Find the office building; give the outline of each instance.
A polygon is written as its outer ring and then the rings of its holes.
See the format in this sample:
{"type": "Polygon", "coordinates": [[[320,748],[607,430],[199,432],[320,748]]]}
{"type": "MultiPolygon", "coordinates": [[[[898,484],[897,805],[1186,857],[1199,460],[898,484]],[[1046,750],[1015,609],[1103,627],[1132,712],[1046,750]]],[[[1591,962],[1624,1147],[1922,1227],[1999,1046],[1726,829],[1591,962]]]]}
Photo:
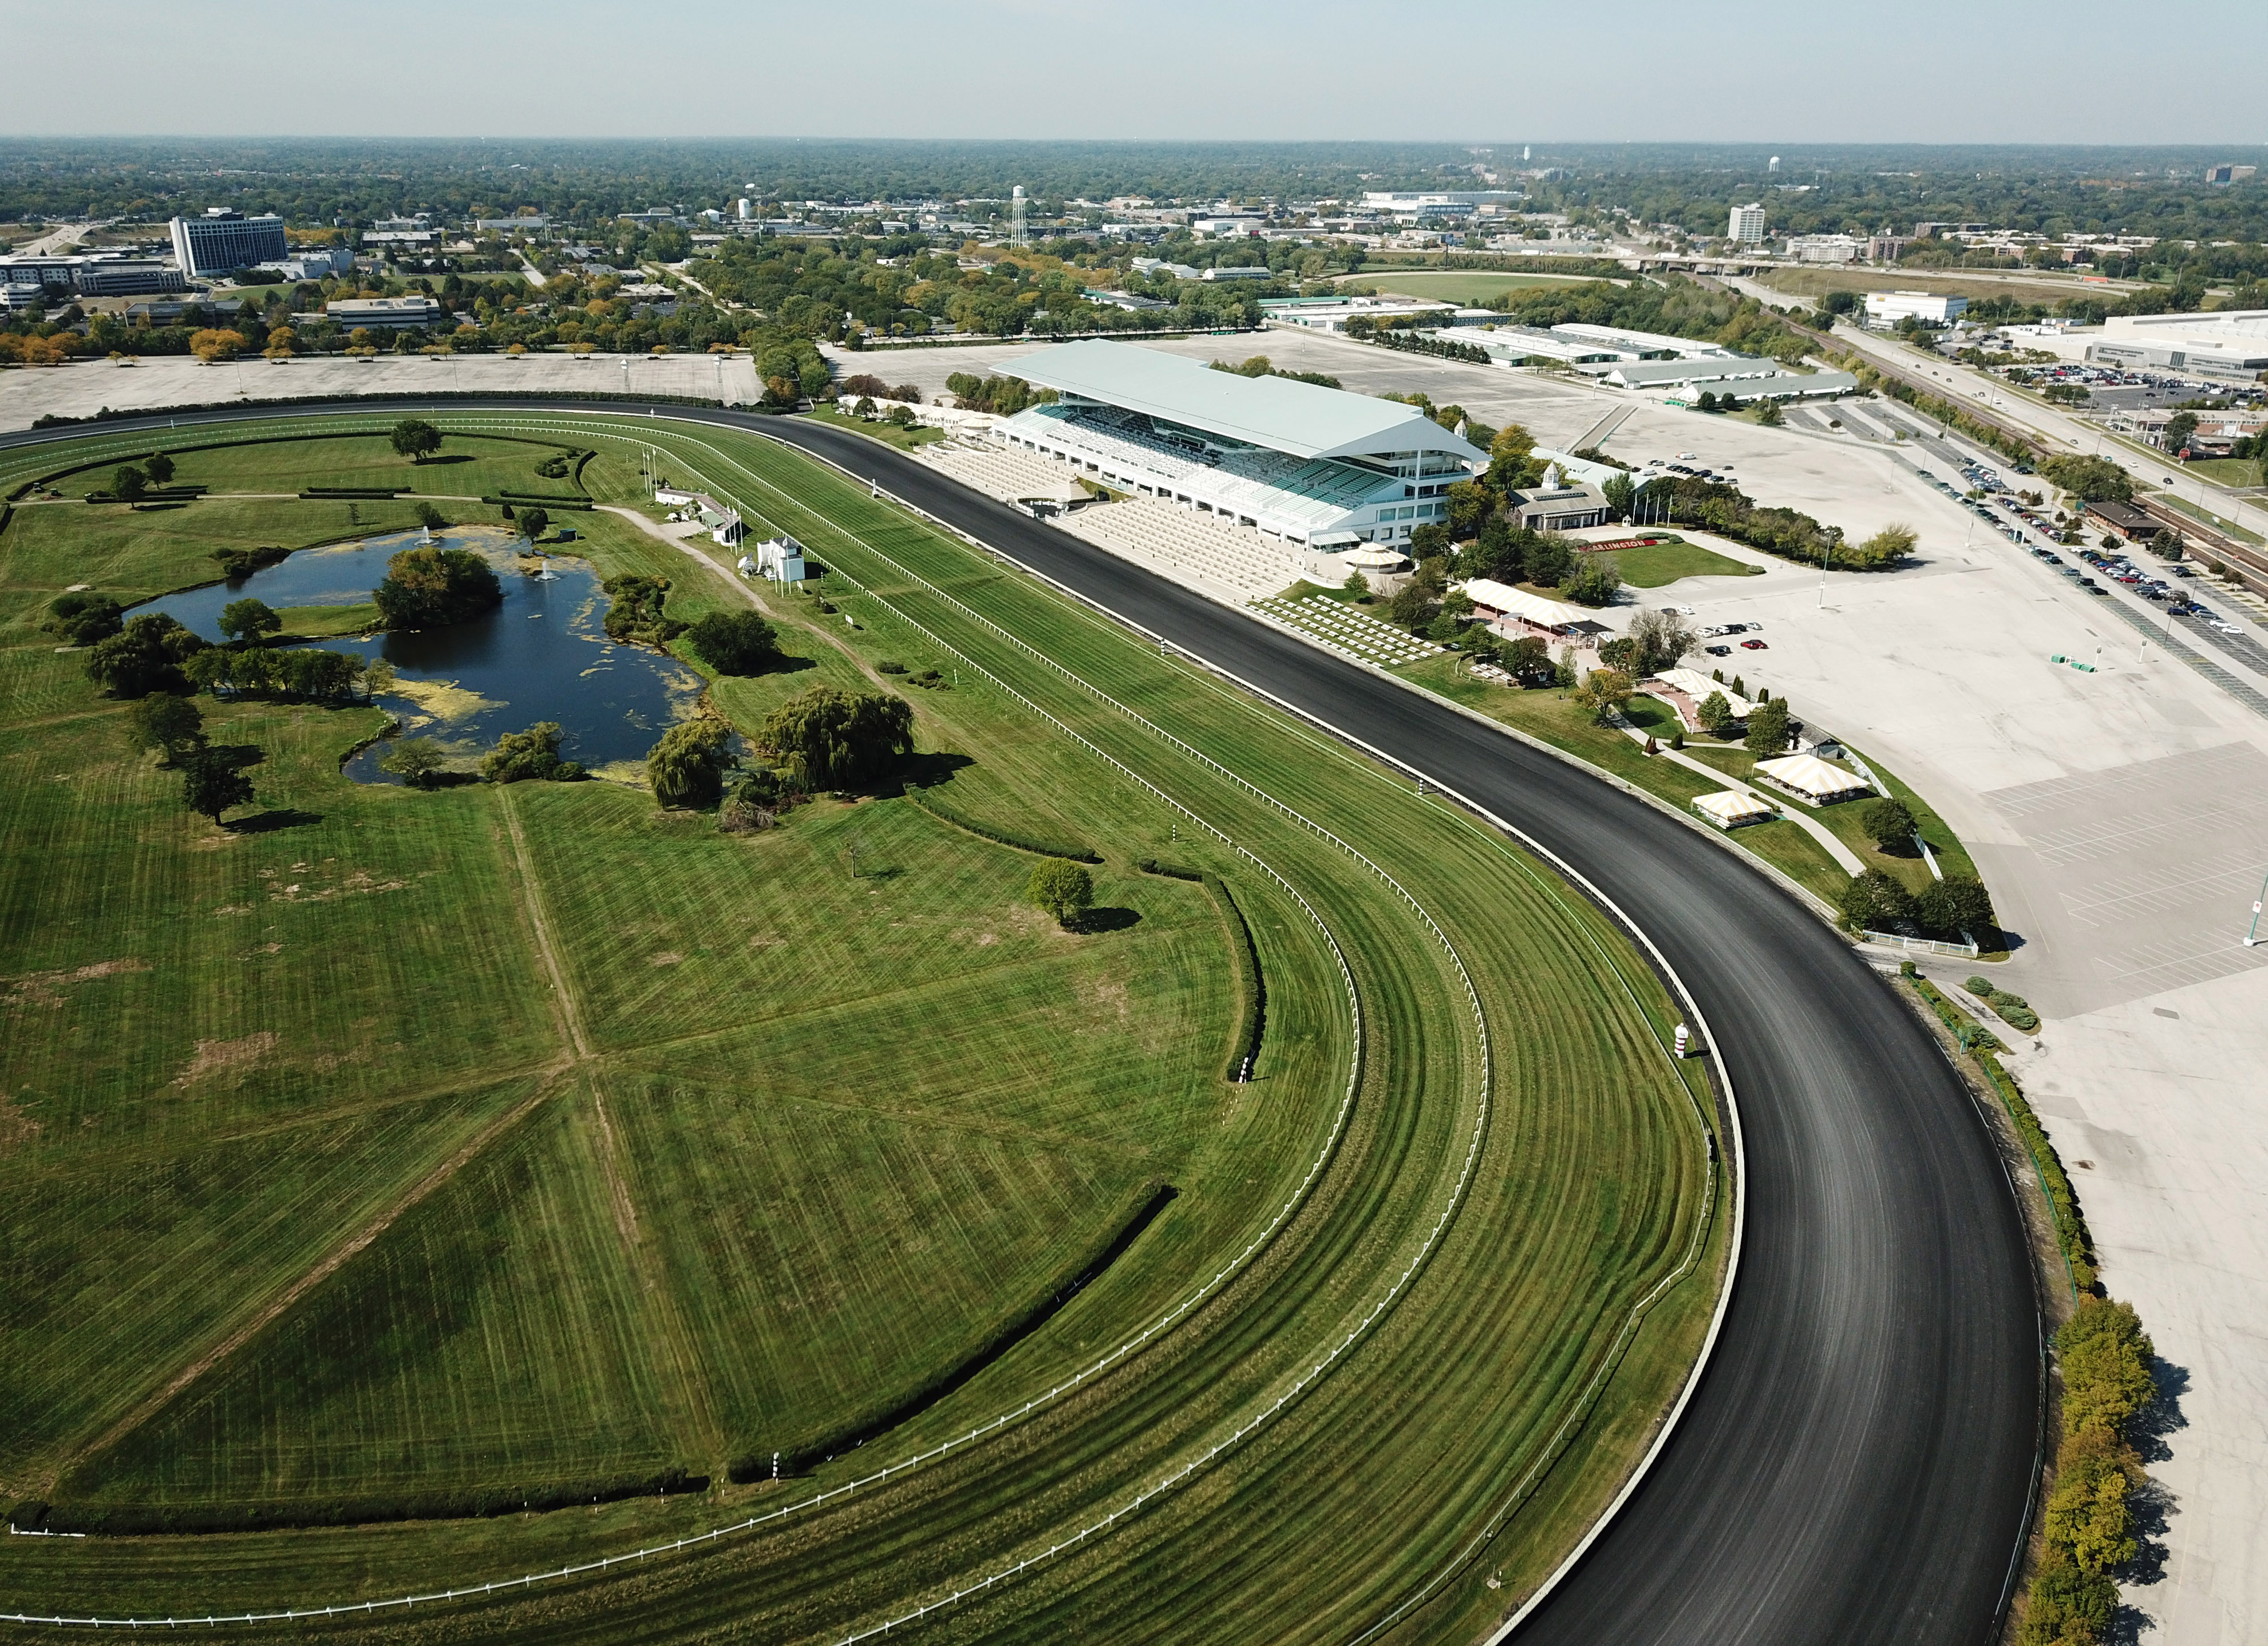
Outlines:
{"type": "Polygon", "coordinates": [[[2257,175],[2257,165],[2224,164],[2208,168],[2205,176],[2209,183],[2218,185],[2228,185],[2250,180],[2257,175]]]}
{"type": "Polygon", "coordinates": [[[349,299],[329,302],[325,306],[326,319],[345,328],[401,329],[426,327],[438,323],[442,318],[441,305],[433,297],[420,294],[392,298],[349,299]]]}
{"type": "Polygon", "coordinates": [[[1732,207],[1727,239],[1741,246],[1760,246],[1765,239],[1765,224],[1764,209],[1760,202],[1732,207]]]}
{"type": "Polygon", "coordinates": [[[213,208],[196,218],[174,217],[169,224],[176,261],[184,275],[193,277],[224,275],[287,256],[288,249],[282,219],[273,214],[249,218],[234,210],[213,208]]]}

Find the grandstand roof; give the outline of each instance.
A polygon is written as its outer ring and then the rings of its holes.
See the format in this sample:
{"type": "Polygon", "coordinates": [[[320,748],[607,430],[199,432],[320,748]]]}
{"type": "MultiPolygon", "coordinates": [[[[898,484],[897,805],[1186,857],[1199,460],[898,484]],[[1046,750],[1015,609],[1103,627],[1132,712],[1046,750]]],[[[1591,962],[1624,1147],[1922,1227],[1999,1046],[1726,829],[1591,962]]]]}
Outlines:
{"type": "Polygon", "coordinates": [[[1395,451],[1433,451],[1477,461],[1487,454],[1449,432],[1410,406],[1278,378],[1249,378],[1162,351],[1094,339],[1062,344],[1017,359],[1010,369],[1031,383],[1302,458],[1372,454],[1395,451]]]}

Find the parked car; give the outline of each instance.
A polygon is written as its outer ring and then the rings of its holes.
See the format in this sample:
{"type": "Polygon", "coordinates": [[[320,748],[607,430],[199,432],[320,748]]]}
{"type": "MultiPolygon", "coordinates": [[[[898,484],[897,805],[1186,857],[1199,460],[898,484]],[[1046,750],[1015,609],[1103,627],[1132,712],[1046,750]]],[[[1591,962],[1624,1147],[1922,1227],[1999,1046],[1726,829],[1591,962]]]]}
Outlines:
{"type": "Polygon", "coordinates": [[[1704,647],[1705,654],[1713,657],[1727,657],[1732,648],[1726,645],[1718,644],[1704,647]]]}
{"type": "Polygon", "coordinates": [[[1767,643],[1759,639],[1749,639],[1740,643],[1742,649],[1758,650],[1768,649],[1767,643]]]}

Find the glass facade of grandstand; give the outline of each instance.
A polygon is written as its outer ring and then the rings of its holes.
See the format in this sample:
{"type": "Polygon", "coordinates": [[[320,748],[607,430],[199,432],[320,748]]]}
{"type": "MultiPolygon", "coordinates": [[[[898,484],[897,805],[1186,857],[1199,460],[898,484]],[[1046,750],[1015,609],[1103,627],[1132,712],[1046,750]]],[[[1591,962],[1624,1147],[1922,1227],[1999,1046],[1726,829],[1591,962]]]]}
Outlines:
{"type": "Polygon", "coordinates": [[[1242,378],[1128,344],[1068,344],[1016,363],[1027,380],[1057,389],[1058,400],[1017,413],[998,431],[1006,443],[1125,493],[1167,501],[1322,550],[1407,540],[1417,525],[1447,518],[1448,487],[1469,478],[1485,454],[1410,408],[1311,386],[1242,378]],[[1072,354],[1060,371],[1049,357],[1072,354]],[[1095,350],[1123,351],[1115,360],[1095,350]],[[1111,393],[1114,378],[1126,392],[1111,393]]]}

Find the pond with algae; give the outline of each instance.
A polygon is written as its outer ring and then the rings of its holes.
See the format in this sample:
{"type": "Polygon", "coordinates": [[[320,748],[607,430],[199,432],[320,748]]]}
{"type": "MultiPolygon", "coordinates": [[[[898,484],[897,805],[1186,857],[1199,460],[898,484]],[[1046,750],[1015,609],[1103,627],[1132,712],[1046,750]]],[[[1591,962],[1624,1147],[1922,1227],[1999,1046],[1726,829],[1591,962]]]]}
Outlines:
{"type": "MultiPolygon", "coordinates": [[[[309,643],[392,665],[396,681],[378,701],[401,722],[401,735],[431,737],[446,746],[453,765],[468,767],[504,733],[549,720],[563,728],[563,753],[594,771],[640,762],[667,726],[691,715],[703,684],[696,671],[653,648],[612,640],[601,626],[608,600],[592,566],[578,557],[521,555],[504,530],[456,527],[436,534],[437,545],[480,552],[496,569],[505,595],[500,607],[468,622],[433,630],[335,637],[309,643]]],[[[218,640],[220,611],[232,601],[254,597],[287,616],[294,609],[367,603],[392,555],[423,541],[414,530],[301,552],[245,577],[158,599],[136,609],[168,614],[208,639],[218,640]]],[[[359,782],[392,782],[378,765],[387,746],[383,742],[356,753],[344,770],[359,782]]]]}

